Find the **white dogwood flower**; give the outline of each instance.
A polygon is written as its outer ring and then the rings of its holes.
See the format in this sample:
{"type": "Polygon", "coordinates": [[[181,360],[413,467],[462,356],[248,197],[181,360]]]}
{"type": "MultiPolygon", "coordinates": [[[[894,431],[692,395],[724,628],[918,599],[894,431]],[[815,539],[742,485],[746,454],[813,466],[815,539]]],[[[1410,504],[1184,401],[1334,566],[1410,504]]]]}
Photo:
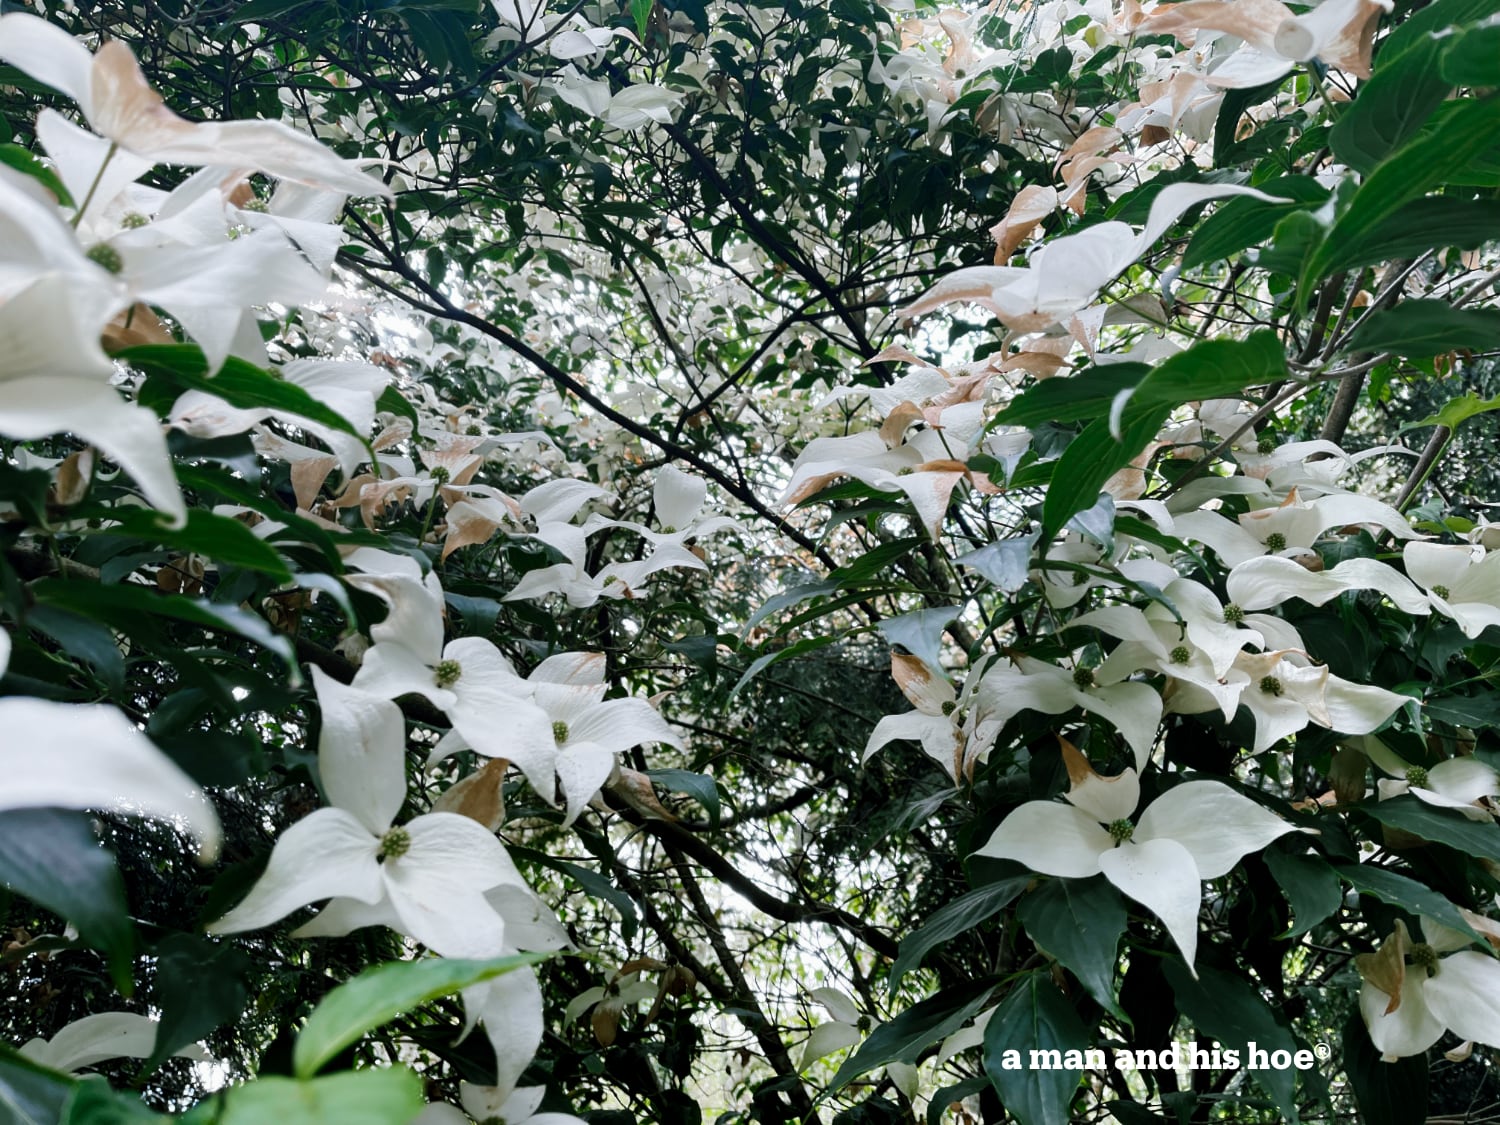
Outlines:
{"type": "Polygon", "coordinates": [[[1202,882],[1228,874],[1241,858],[1298,828],[1218,781],[1188,781],[1167,790],[1132,820],[1141,796],[1137,772],[1131,768],[1110,779],[1097,774],[1081,752],[1060,738],[1071,782],[1064,804],[1053,801],[1029,801],[1009,814],[976,854],[1019,862],[1038,873],[1067,878],[1085,878],[1102,873],[1116,888],[1156,913],[1192,969],[1195,956],[1202,882]]]}

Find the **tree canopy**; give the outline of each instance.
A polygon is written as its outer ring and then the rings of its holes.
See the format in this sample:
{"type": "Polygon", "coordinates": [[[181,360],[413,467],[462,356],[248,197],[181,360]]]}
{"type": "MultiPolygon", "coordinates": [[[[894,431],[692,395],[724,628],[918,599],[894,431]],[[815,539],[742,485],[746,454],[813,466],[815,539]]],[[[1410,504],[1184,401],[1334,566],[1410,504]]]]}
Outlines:
{"type": "Polygon", "coordinates": [[[1100,1122],[1497,1120],[1500,1031],[1500,524],[1491,522],[1500,296],[1500,0],[990,0],[784,0],[267,0],[66,5],[0,2],[0,481],[0,1118],[32,1125],[368,1125],[1100,1122]]]}

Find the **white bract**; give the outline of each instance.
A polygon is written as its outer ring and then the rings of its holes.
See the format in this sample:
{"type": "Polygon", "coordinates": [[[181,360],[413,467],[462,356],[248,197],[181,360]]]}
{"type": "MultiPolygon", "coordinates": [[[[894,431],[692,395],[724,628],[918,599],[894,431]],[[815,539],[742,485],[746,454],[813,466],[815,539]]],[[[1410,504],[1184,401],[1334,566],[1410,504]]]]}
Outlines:
{"type": "Polygon", "coordinates": [[[1201,882],[1228,874],[1243,856],[1258,851],[1285,833],[1301,830],[1218,781],[1187,781],[1166,791],[1132,819],[1140,799],[1139,775],[1131,768],[1109,779],[1096,773],[1080,751],[1060,739],[1071,782],[1066,804],[1050,801],[1029,801],[1010,813],[976,854],[1016,861],[1039,873],[1066,878],[1085,878],[1102,873],[1117,888],[1156,914],[1192,969],[1198,940],[1197,919],[1202,899],[1201,882]]]}
{"type": "MultiPolygon", "coordinates": [[[[1356,965],[1364,980],[1359,997],[1360,1009],[1372,1040],[1385,1062],[1423,1053],[1449,1030],[1462,1039],[1500,1047],[1500,959],[1471,948],[1472,938],[1424,917],[1419,921],[1421,941],[1413,943],[1403,922],[1396,920],[1394,931],[1377,953],[1357,956],[1356,965]]],[[[1500,938],[1494,923],[1464,910],[1465,919],[1493,943],[1500,938]]]]}

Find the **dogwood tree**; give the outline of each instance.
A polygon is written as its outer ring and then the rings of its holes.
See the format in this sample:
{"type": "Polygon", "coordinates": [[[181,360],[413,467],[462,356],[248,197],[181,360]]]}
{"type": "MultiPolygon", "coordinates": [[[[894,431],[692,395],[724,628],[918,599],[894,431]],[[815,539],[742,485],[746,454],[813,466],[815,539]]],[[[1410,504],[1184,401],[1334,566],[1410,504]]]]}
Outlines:
{"type": "Polygon", "coordinates": [[[5,886],[0,1106],[21,1123],[802,1122],[1485,1120],[1500,1032],[1500,709],[1500,542],[1473,462],[1500,399],[1485,397],[1500,344],[1500,0],[1051,0],[1029,3],[443,0],[164,3],[4,4],[0,30],[0,719],[0,882],[5,886]]]}

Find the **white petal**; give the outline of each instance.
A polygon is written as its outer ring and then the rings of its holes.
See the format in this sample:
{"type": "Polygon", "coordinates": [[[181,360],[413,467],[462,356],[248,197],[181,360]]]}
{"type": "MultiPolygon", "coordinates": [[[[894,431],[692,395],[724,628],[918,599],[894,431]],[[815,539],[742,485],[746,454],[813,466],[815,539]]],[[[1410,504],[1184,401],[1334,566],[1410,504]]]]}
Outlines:
{"type": "Polygon", "coordinates": [[[339,683],[314,665],[312,672],[322,717],[318,756],[319,774],[330,803],[351,812],[373,835],[382,835],[392,824],[406,797],[404,719],[398,706],[386,699],[339,683]]]}
{"type": "Polygon", "coordinates": [[[1006,817],[988,840],[975,854],[1018,861],[1034,871],[1055,876],[1081,878],[1100,873],[1100,855],[1113,849],[1114,843],[1108,832],[1089,814],[1072,806],[1046,801],[1034,801],[1023,804],[1006,817]]]}
{"type": "Polygon", "coordinates": [[[1442,762],[1428,770],[1428,786],[1433,792],[1466,805],[1471,804],[1481,798],[1500,793],[1500,777],[1493,768],[1475,758],[1463,757],[1442,762]]]}
{"type": "Polygon", "coordinates": [[[448,711],[455,705],[456,697],[452,691],[436,687],[434,666],[425,662],[420,654],[398,642],[387,640],[372,645],[365,653],[351,686],[365,693],[384,699],[393,700],[409,694],[421,695],[443,710],[448,711]]]}
{"type": "Polygon", "coordinates": [[[96,809],[157,819],[182,827],[196,839],[204,859],[217,855],[221,832],[214,809],[197,785],[157,748],[116,708],[102,704],[80,705],[18,696],[0,699],[0,728],[6,735],[0,742],[0,808],[56,807],[74,809],[96,809]]]}
{"type": "MultiPolygon", "coordinates": [[[[543,1015],[544,1001],[534,971],[529,968],[521,968],[464,990],[462,996],[469,1027],[476,1018],[483,1024],[486,1036],[495,1051],[497,1075],[495,1090],[508,1096],[538,1048],[544,1033],[543,1015]]],[[[525,1120],[510,1117],[508,1112],[506,1117],[520,1125],[525,1120]]]]}
{"type": "Polygon", "coordinates": [[[872,756],[891,741],[902,739],[920,742],[925,753],[952,775],[956,769],[955,758],[959,745],[958,731],[949,717],[926,715],[918,710],[881,718],[868,740],[860,764],[867,763],[872,756]]]}
{"type": "Polygon", "coordinates": [[[1323,698],[1326,709],[1327,724],[1331,729],[1347,734],[1367,734],[1379,727],[1396,711],[1411,701],[1411,697],[1376,686],[1358,684],[1330,675],[1327,680],[1323,698]]]}
{"type": "Polygon", "coordinates": [[[1444,1026],[1427,1007],[1424,997],[1426,982],[1421,980],[1421,970],[1406,972],[1399,1005],[1393,1012],[1385,1014],[1391,998],[1388,994],[1367,981],[1362,984],[1359,1000],[1361,1012],[1372,1042],[1386,1059],[1394,1059],[1423,1053],[1443,1035],[1444,1026]]]}
{"type": "MultiPolygon", "coordinates": [[[[180,527],[187,512],[175,476],[160,421],[152,411],[126,403],[110,385],[91,379],[59,375],[0,380],[0,433],[26,442],[66,431],[94,445],[123,467],[138,483],[149,501],[180,527]]],[[[0,331],[0,347],[6,336],[0,331]]]]}
{"type": "MultiPolygon", "coordinates": [[[[33,1040],[21,1048],[21,1053],[39,1064],[67,1072],[72,1072],[108,1059],[124,1057],[146,1059],[154,1052],[159,1023],[148,1016],[128,1012],[116,1011],[99,1013],[76,1020],[62,1028],[49,1041],[33,1040]]],[[[200,1046],[193,1044],[174,1053],[178,1056],[201,1059],[208,1057],[200,1046]]]]}
{"type": "Polygon", "coordinates": [[[1298,828],[1218,781],[1189,781],[1168,790],[1151,803],[1142,814],[1133,839],[1137,842],[1160,838],[1174,839],[1191,854],[1200,879],[1214,879],[1231,871],[1243,856],[1263,849],[1268,843],[1298,828]]]}
{"type": "Polygon", "coordinates": [[[572,823],[609,777],[616,764],[615,754],[597,745],[585,743],[560,748],[557,754],[555,766],[558,780],[561,784],[565,800],[564,826],[572,823]]]}
{"type": "Polygon", "coordinates": [[[707,486],[702,478],[686,473],[670,464],[659,470],[654,484],[653,497],[656,520],[660,527],[683,531],[696,519],[705,502],[707,486]]]}
{"type": "Polygon", "coordinates": [[[38,81],[67,94],[76,101],[87,117],[91,115],[91,72],[93,57],[85,46],[66,32],[42,19],[26,13],[14,13],[0,17],[0,58],[38,81]]]}
{"type": "Polygon", "coordinates": [[[1146,906],[1160,919],[1196,976],[1194,964],[1198,934],[1197,923],[1201,897],[1201,880],[1192,856],[1184,846],[1173,840],[1157,838],[1138,843],[1131,841],[1105,852],[1099,859],[1100,868],[1108,879],[1125,894],[1146,906]]]}
{"type": "Polygon", "coordinates": [[[346,896],[369,904],[378,901],[385,894],[376,857],[380,842],[352,814],[337,808],[321,808],[285,830],[275,845],[265,871],[240,904],[206,929],[211,933],[231,933],[261,928],[278,920],[297,909],[323,899],[346,896]]]}
{"type": "Polygon", "coordinates": [[[840,989],[825,986],[809,990],[809,997],[824,1007],[835,1021],[856,1026],[861,1018],[859,1010],[852,999],[840,989]]]}
{"type": "Polygon", "coordinates": [[[1403,560],[1408,576],[1415,582],[1429,590],[1436,586],[1447,586],[1450,590],[1461,583],[1473,561],[1483,557],[1482,549],[1472,545],[1447,545],[1421,541],[1412,541],[1404,545],[1403,560]]]}
{"type": "Polygon", "coordinates": [[[857,1044],[862,1037],[857,1028],[844,1023],[832,1022],[822,1024],[813,1030],[806,1042],[798,1063],[798,1071],[803,1070],[811,1063],[834,1052],[857,1044]]]}
{"type": "Polygon", "coordinates": [[[681,737],[645,699],[621,698],[593,704],[568,721],[568,742],[590,742],[616,754],[646,743],[664,743],[681,748],[683,744],[681,737]]]}
{"type": "Polygon", "coordinates": [[[374,903],[362,903],[350,898],[334,898],[309,921],[291,932],[291,937],[344,936],[358,929],[376,925],[382,925],[401,932],[402,924],[388,896],[374,903]]]}
{"type": "Polygon", "coordinates": [[[1473,950],[1466,950],[1440,958],[1438,972],[1424,983],[1423,994],[1431,1014],[1461,1039],[1472,1040],[1490,1046],[1500,1046],[1500,962],[1490,955],[1473,950]]]}
{"type": "Polygon", "coordinates": [[[479,958],[499,956],[505,948],[503,920],[486,901],[483,892],[497,883],[519,881],[520,877],[498,840],[477,822],[461,815],[438,812],[416,818],[406,826],[412,845],[405,855],[387,860],[380,869],[394,909],[401,922],[401,930],[443,956],[479,958]]]}
{"type": "Polygon", "coordinates": [[[1133,750],[1136,769],[1143,769],[1153,749],[1162,712],[1162,701],[1156,690],[1145,683],[1127,682],[1097,687],[1087,691],[1074,689],[1076,701],[1084,709],[1101,715],[1113,724],[1133,750]]]}

